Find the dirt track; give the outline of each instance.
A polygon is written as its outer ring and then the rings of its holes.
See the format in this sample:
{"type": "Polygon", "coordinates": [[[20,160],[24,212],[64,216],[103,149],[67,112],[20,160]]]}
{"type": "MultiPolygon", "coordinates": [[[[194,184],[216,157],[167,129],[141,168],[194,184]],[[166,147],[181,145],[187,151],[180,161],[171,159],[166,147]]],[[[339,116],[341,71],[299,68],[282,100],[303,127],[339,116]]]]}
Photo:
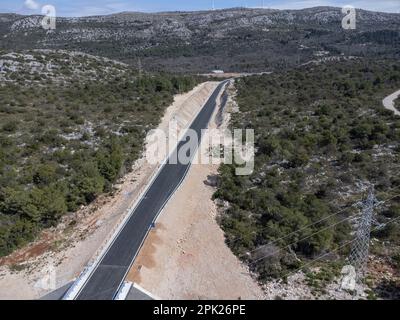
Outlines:
{"type": "Polygon", "coordinates": [[[395,108],[394,101],[400,97],[400,90],[398,90],[384,99],[383,100],[383,104],[385,108],[389,110],[394,112],[395,115],[400,116],[400,111],[395,108]]]}

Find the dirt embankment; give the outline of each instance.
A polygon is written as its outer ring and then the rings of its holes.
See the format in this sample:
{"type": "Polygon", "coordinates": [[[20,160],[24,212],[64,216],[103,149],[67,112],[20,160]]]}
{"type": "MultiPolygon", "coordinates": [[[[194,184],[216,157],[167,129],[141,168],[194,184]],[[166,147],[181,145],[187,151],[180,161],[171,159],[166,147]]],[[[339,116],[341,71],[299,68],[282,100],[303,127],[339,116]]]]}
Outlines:
{"type": "MultiPolygon", "coordinates": [[[[234,255],[226,245],[224,235],[216,220],[218,210],[212,198],[215,188],[208,183],[217,173],[219,164],[193,164],[183,184],[171,199],[161,214],[157,222],[156,227],[150,234],[129,274],[128,279],[163,299],[260,299],[265,298],[263,292],[246,268],[234,255]]],[[[229,118],[229,114],[235,106],[228,100],[228,106],[223,109],[224,115],[223,121],[217,120],[218,110],[214,113],[214,118],[210,125],[211,129],[216,127],[216,123],[220,123],[222,128],[226,128],[229,118]]],[[[207,148],[202,147],[202,152],[208,152],[207,148]]]]}
{"type": "MultiPolygon", "coordinates": [[[[110,236],[115,228],[135,201],[153,174],[157,167],[149,164],[143,158],[136,162],[132,172],[125,176],[116,187],[114,194],[99,197],[93,204],[65,217],[58,227],[44,231],[36,242],[23,248],[4,258],[0,259],[0,299],[36,299],[72,281],[83,269],[110,236]]],[[[159,126],[161,130],[166,130],[171,119],[179,115],[181,128],[188,124],[196,114],[216,87],[219,82],[205,82],[188,93],[176,96],[173,104],[167,110],[159,126]]]]}

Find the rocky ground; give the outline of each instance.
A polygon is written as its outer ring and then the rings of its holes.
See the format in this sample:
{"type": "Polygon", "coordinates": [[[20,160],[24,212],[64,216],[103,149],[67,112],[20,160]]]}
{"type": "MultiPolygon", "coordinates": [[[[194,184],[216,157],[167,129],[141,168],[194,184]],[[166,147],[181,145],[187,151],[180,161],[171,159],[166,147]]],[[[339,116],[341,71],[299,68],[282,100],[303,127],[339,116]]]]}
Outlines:
{"type": "MultiPolygon", "coordinates": [[[[102,247],[109,238],[115,228],[127,212],[154,173],[157,166],[149,165],[143,157],[135,163],[133,171],[122,179],[113,194],[99,197],[93,204],[83,208],[76,213],[66,216],[58,227],[44,231],[37,241],[15,252],[10,256],[0,259],[0,299],[37,299],[57,288],[61,287],[73,280],[102,247]]],[[[187,123],[193,117],[216,87],[218,83],[214,82],[205,82],[188,93],[176,96],[174,104],[168,108],[159,126],[164,131],[168,126],[169,121],[177,114],[181,115],[182,124],[187,123]]]]}
{"type": "MultiPolygon", "coordinates": [[[[217,221],[218,209],[211,196],[214,192],[213,179],[217,173],[218,164],[193,164],[189,171],[188,175],[182,185],[166,206],[157,222],[156,227],[151,233],[131,270],[128,279],[163,299],[265,299],[262,289],[246,268],[230,250],[226,245],[224,234],[217,221]]],[[[226,128],[229,120],[229,112],[233,112],[234,106],[228,103],[228,107],[224,109],[224,119],[218,128],[226,128]]],[[[209,129],[216,129],[218,122],[216,116],[220,112],[216,111],[209,129]]],[[[205,147],[203,139],[202,151],[205,155],[209,155],[209,149],[205,147]]]]}

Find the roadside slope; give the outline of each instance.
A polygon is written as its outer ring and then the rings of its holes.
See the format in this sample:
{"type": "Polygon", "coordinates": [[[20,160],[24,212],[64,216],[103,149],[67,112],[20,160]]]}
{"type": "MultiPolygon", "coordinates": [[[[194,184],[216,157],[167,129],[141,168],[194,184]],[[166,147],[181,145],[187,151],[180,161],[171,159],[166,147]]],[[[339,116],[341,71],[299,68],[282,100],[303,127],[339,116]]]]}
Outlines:
{"type": "MultiPolygon", "coordinates": [[[[65,218],[57,228],[46,230],[36,242],[17,251],[1,261],[0,272],[0,299],[36,299],[55,289],[64,285],[74,279],[83,269],[108,238],[111,233],[149,180],[156,168],[147,164],[143,158],[135,162],[132,172],[125,176],[117,186],[113,196],[102,196],[93,203],[74,214],[65,218]],[[42,281],[53,274],[55,275],[55,288],[49,287],[42,281]]],[[[192,118],[201,107],[218,83],[212,82],[206,82],[198,86],[188,93],[175,96],[175,102],[167,109],[158,129],[167,130],[169,121],[175,116],[179,115],[183,125],[190,122],[192,118]]]]}
{"type": "MultiPolygon", "coordinates": [[[[217,175],[219,165],[207,164],[193,164],[190,169],[186,178],[181,187],[170,200],[157,222],[156,229],[151,232],[128,276],[128,280],[136,283],[160,298],[177,300],[184,299],[260,299],[264,297],[262,290],[251,276],[248,271],[226,246],[224,234],[217,222],[218,209],[212,198],[215,189],[207,181],[213,181],[212,177],[217,175]]],[[[217,109],[209,128],[215,128],[217,109]]],[[[224,110],[229,111],[233,107],[229,105],[224,110]]],[[[225,120],[223,126],[227,126],[225,120]]]]}

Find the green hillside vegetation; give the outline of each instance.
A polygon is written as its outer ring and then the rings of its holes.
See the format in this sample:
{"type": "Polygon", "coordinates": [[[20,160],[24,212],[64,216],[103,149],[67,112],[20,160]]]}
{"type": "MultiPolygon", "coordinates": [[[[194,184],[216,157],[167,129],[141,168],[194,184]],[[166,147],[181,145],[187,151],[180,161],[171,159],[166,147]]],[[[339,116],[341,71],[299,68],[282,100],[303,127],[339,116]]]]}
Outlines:
{"type": "Polygon", "coordinates": [[[325,7],[318,7],[300,10],[274,10],[255,8],[238,8],[210,11],[188,12],[150,13],[131,12],[99,17],[57,18],[57,31],[49,35],[46,30],[32,26],[38,23],[37,17],[31,17],[0,13],[0,49],[17,50],[38,48],[61,49],[72,51],[83,51],[94,55],[107,57],[125,62],[135,66],[142,65],[146,70],[188,73],[207,73],[215,69],[221,69],[227,72],[259,72],[291,68],[321,56],[338,56],[342,54],[349,56],[398,59],[400,50],[399,15],[395,14],[371,12],[357,9],[357,28],[353,30],[343,30],[341,8],[325,7]]]}
{"type": "MultiPolygon", "coordinates": [[[[399,165],[400,161],[400,118],[382,107],[382,98],[400,88],[400,66],[399,62],[354,60],[300,67],[292,71],[244,78],[237,81],[238,96],[237,101],[241,112],[233,115],[232,128],[254,128],[256,135],[256,157],[255,172],[249,177],[236,176],[233,164],[220,167],[220,181],[215,197],[230,204],[220,218],[220,223],[226,234],[226,241],[236,255],[248,263],[253,271],[257,272],[262,280],[285,276],[290,272],[296,270],[306,261],[338,248],[351,238],[352,227],[349,222],[338,223],[336,227],[329,226],[355,214],[358,209],[351,206],[363,196],[369,182],[374,185],[379,199],[383,200],[400,193],[399,165]],[[322,219],[326,220],[311,227],[306,227],[322,219]],[[341,214],[328,218],[339,210],[344,210],[341,214]]],[[[399,251],[399,224],[394,223],[372,235],[386,241],[385,250],[374,250],[377,255],[384,255],[393,264],[399,251]]],[[[390,202],[381,211],[378,220],[382,223],[400,215],[400,203],[398,198],[390,202]]],[[[342,257],[346,257],[349,247],[339,251],[342,257]]],[[[334,254],[329,257],[336,260],[334,254]]]]}
{"type": "MultiPolygon", "coordinates": [[[[70,82],[57,84],[47,79],[37,80],[34,85],[26,85],[24,79],[19,82],[2,82],[0,88],[0,256],[5,255],[31,240],[44,228],[54,226],[65,213],[77,210],[80,206],[90,204],[99,194],[112,191],[112,187],[119,177],[128,171],[142,150],[144,138],[147,132],[158,124],[166,108],[173,100],[173,95],[181,91],[187,91],[193,88],[197,80],[191,77],[163,75],[139,75],[126,66],[123,71],[111,78],[103,81],[87,81],[81,77],[70,82]]],[[[74,68],[70,65],[65,65],[66,72],[74,68]]],[[[93,71],[102,71],[96,69],[96,61],[93,61],[93,71]]]]}

